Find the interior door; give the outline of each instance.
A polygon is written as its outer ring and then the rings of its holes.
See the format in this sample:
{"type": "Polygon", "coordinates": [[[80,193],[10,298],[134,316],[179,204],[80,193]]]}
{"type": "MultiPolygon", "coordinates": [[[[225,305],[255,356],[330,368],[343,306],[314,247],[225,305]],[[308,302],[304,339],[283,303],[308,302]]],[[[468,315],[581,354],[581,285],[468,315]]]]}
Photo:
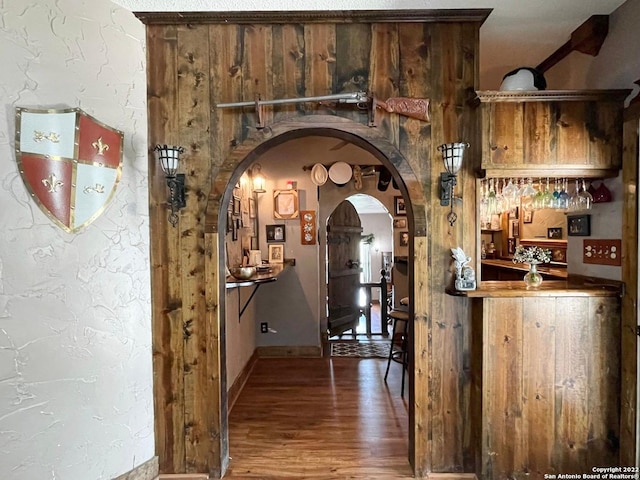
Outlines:
{"type": "Polygon", "coordinates": [[[362,233],[361,221],[354,206],[346,200],[337,206],[329,218],[327,232],[328,283],[327,287],[328,297],[328,323],[329,337],[339,335],[350,329],[354,335],[360,314],[358,303],[360,276],[361,272],[359,254],[359,245],[362,233]]]}

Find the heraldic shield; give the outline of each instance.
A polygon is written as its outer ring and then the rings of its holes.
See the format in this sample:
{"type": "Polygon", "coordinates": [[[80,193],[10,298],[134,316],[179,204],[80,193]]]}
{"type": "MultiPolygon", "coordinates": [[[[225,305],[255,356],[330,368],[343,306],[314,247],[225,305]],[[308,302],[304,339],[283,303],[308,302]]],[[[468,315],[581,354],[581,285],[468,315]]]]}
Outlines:
{"type": "Polygon", "coordinates": [[[66,232],[74,233],[93,222],[104,210],[114,194],[121,175],[122,165],[123,133],[104,124],[77,108],[57,110],[40,110],[16,108],[16,158],[19,170],[27,189],[42,211],[66,232]]]}

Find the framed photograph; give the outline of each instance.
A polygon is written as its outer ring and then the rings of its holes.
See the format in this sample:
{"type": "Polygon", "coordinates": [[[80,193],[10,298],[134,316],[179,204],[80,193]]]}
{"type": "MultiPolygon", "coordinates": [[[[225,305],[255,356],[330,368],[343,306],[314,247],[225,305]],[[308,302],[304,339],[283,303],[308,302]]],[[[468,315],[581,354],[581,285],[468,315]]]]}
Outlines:
{"type": "Polygon", "coordinates": [[[509,211],[509,219],[518,219],[519,217],[519,207],[515,206],[517,207],[512,207],[509,211]]]}
{"type": "Polygon", "coordinates": [[[567,217],[568,236],[590,236],[590,215],[575,215],[567,217]]]}
{"type": "Polygon", "coordinates": [[[533,214],[533,210],[523,210],[523,223],[532,223],[533,214]]]}
{"type": "Polygon", "coordinates": [[[398,219],[394,219],[393,222],[393,228],[406,228],[407,226],[407,220],[404,218],[400,218],[398,219]]]}
{"type": "Polygon", "coordinates": [[[280,224],[278,225],[266,225],[266,236],[267,242],[286,242],[286,233],[284,224],[280,224]]]}
{"type": "Polygon", "coordinates": [[[232,222],[232,241],[237,241],[238,239],[238,231],[240,227],[240,219],[233,219],[232,222]]]}
{"type": "Polygon", "coordinates": [[[511,237],[515,238],[519,237],[519,224],[518,220],[510,220],[509,230],[509,237],[511,237]]]}
{"type": "Polygon", "coordinates": [[[283,263],[284,257],[284,244],[273,244],[268,246],[268,262],[271,264],[279,263],[283,263]]]}
{"type": "Polygon", "coordinates": [[[299,214],[298,197],[298,191],[295,189],[289,189],[285,190],[274,190],[274,218],[281,219],[285,219],[298,218],[299,214]]]}
{"type": "Polygon", "coordinates": [[[408,231],[402,231],[404,232],[400,232],[399,239],[399,246],[402,247],[407,247],[409,243],[409,235],[408,231]]]}
{"type": "Polygon", "coordinates": [[[241,198],[238,196],[234,195],[232,199],[232,212],[233,216],[239,216],[241,212],[241,198]]]}
{"type": "Polygon", "coordinates": [[[401,196],[395,196],[394,199],[394,215],[397,216],[406,216],[406,212],[404,198],[401,196]]]}
{"type": "Polygon", "coordinates": [[[562,239],[562,228],[560,227],[553,227],[547,229],[547,238],[550,239],[562,239]]]}

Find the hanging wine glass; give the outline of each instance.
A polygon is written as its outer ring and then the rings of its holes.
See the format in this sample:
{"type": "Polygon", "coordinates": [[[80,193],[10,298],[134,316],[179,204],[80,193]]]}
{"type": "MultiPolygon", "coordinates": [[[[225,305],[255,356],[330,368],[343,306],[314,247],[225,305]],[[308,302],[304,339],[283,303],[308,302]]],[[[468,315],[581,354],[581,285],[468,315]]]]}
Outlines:
{"type": "Polygon", "coordinates": [[[576,177],[575,182],[575,187],[574,191],[570,197],[568,203],[568,210],[571,211],[575,211],[580,210],[580,201],[579,192],[580,190],[579,181],[576,177]]]}
{"type": "Polygon", "coordinates": [[[534,196],[532,201],[534,210],[535,209],[540,209],[545,208],[544,205],[544,197],[545,193],[542,187],[542,182],[540,179],[539,183],[539,187],[538,190],[534,196]]]}
{"type": "Polygon", "coordinates": [[[578,204],[580,210],[587,210],[591,209],[593,201],[593,197],[586,188],[586,184],[584,179],[582,179],[582,187],[578,195],[578,204]]]}
{"type": "Polygon", "coordinates": [[[523,209],[528,210],[533,210],[533,200],[537,192],[533,186],[533,182],[532,178],[529,178],[524,188],[520,191],[521,201],[521,205],[523,209]]]}
{"type": "Polygon", "coordinates": [[[562,189],[559,196],[559,203],[558,208],[564,210],[568,208],[569,204],[570,196],[567,190],[567,182],[568,182],[566,178],[562,179],[562,189]]]}
{"type": "Polygon", "coordinates": [[[481,228],[486,228],[486,224],[490,223],[488,212],[487,181],[482,179],[480,190],[481,188],[480,210],[481,228]]]}
{"type": "Polygon", "coordinates": [[[554,200],[554,195],[550,188],[550,181],[549,177],[547,177],[546,182],[542,204],[543,202],[543,207],[541,208],[552,208],[554,200]]]}
{"type": "Polygon", "coordinates": [[[518,187],[513,183],[513,179],[509,178],[507,186],[503,186],[502,193],[508,210],[512,209],[518,205],[518,187]]]}

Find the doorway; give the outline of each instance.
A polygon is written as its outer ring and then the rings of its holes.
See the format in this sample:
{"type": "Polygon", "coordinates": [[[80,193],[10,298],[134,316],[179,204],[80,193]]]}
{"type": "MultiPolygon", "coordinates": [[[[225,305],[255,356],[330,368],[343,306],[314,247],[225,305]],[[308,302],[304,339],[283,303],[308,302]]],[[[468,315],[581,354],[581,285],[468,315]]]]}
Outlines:
{"type": "MultiPolygon", "coordinates": [[[[227,196],[236,182],[235,177],[258,161],[267,182],[267,192],[263,197],[258,199],[258,244],[260,251],[269,246],[264,230],[268,221],[272,221],[272,201],[271,190],[276,190],[291,182],[297,190],[300,201],[300,211],[316,210],[318,214],[318,224],[322,224],[334,208],[337,201],[350,194],[351,186],[321,186],[319,195],[314,185],[308,183],[309,168],[317,161],[326,161],[328,151],[338,143],[346,155],[353,157],[349,152],[349,148],[358,150],[358,157],[382,165],[380,158],[367,152],[362,146],[350,143],[346,147],[344,140],[337,141],[334,137],[321,135],[315,136],[310,131],[310,135],[295,138],[290,141],[276,142],[269,148],[260,149],[259,155],[250,155],[241,162],[227,185],[227,196]],[[299,150],[304,152],[300,161],[294,161],[295,153],[299,150]],[[325,191],[340,191],[335,197],[331,194],[323,195],[325,191]],[[326,144],[324,150],[317,146],[322,144],[326,144]],[[313,144],[315,148],[309,148],[309,143],[313,144]]],[[[309,291],[315,290],[318,304],[315,320],[317,345],[321,337],[319,326],[325,320],[322,314],[325,307],[321,302],[325,297],[325,288],[320,280],[324,277],[324,256],[319,253],[324,251],[326,244],[321,233],[316,247],[298,245],[300,237],[300,220],[293,219],[282,222],[286,239],[292,239],[293,245],[285,244],[285,258],[296,258],[296,265],[304,265],[304,269],[294,268],[297,285],[308,302],[309,297],[305,295],[306,281],[310,281],[311,287],[309,291]],[[318,267],[314,284],[312,261],[314,255],[318,267]]],[[[272,291],[267,291],[265,286],[253,299],[254,307],[275,331],[284,333],[279,335],[256,336],[256,348],[264,350],[273,347],[281,347],[286,346],[278,341],[291,341],[287,336],[291,330],[286,323],[287,314],[296,311],[295,302],[287,301],[286,312],[277,312],[267,306],[275,298],[272,291]],[[264,317],[265,312],[274,314],[268,318],[264,317]]],[[[294,291],[286,286],[292,278],[283,278],[274,283],[274,287],[284,288],[289,294],[294,291]]],[[[402,194],[400,190],[389,190],[387,211],[391,210],[394,197],[402,194]]],[[[227,330],[225,337],[226,349],[236,351],[234,339],[230,338],[227,330]]],[[[296,333],[300,333],[300,317],[296,315],[298,320],[295,327],[296,333]]],[[[237,322],[236,316],[230,315],[235,318],[228,317],[226,323],[237,322]]],[[[377,181],[375,177],[370,180],[373,189],[377,181]]],[[[243,317],[241,322],[251,322],[250,318],[243,317]]],[[[235,379],[229,376],[228,383],[232,385],[235,379]]],[[[387,223],[391,225],[391,218],[387,212],[387,223]]],[[[307,313],[312,313],[315,309],[311,307],[307,313]]],[[[227,362],[231,357],[227,354],[227,362]]],[[[410,443],[410,436],[406,441],[410,443]]]]}

